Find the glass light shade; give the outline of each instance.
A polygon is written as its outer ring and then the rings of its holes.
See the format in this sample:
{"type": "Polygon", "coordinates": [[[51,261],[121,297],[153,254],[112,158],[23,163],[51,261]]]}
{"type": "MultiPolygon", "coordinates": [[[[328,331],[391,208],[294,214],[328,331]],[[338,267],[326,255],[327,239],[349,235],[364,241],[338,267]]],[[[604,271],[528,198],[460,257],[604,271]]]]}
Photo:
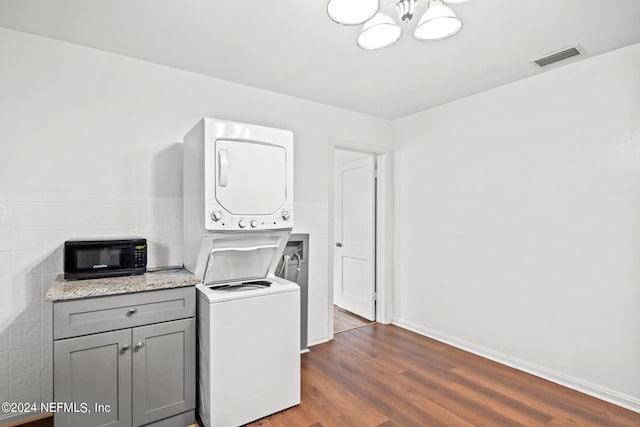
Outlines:
{"type": "Polygon", "coordinates": [[[419,40],[442,40],[455,34],[461,30],[462,26],[462,22],[451,9],[446,6],[440,1],[433,1],[427,10],[422,16],[414,32],[415,38],[419,40]]]}
{"type": "Polygon", "coordinates": [[[365,23],[357,41],[358,46],[366,50],[374,50],[390,46],[399,40],[402,34],[401,28],[388,16],[381,13],[378,13],[371,19],[365,23]]]}
{"type": "Polygon", "coordinates": [[[358,25],[363,23],[370,19],[378,12],[379,6],[379,0],[329,0],[327,7],[327,12],[330,18],[337,23],[345,25],[358,25]]]}

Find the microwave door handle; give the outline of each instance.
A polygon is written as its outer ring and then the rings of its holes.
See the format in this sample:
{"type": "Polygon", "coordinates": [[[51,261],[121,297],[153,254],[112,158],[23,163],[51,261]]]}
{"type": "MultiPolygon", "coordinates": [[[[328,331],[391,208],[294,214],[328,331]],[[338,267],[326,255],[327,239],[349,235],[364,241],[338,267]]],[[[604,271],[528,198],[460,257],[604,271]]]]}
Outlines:
{"type": "Polygon", "coordinates": [[[227,187],[228,183],[228,154],[227,149],[218,149],[218,162],[219,184],[220,187],[227,187]]]}

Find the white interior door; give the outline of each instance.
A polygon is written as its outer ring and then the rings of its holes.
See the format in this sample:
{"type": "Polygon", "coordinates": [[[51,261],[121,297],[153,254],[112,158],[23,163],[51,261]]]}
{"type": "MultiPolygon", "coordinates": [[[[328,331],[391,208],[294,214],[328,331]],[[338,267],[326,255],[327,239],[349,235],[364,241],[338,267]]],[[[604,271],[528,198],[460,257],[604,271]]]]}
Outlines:
{"type": "Polygon", "coordinates": [[[334,199],[335,212],[334,253],[334,303],[340,307],[370,320],[375,320],[375,158],[371,155],[364,158],[340,164],[336,168],[334,199]]]}

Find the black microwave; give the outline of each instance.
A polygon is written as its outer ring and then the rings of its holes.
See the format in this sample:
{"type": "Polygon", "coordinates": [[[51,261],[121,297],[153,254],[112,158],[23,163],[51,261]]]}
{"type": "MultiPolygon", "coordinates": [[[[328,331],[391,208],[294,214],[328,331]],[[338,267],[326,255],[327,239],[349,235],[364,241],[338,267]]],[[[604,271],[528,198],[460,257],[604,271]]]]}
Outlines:
{"type": "Polygon", "coordinates": [[[141,274],[146,273],[147,255],[147,239],[134,237],[132,238],[104,239],[75,239],[66,241],[64,245],[64,278],[73,280],[80,279],[88,279],[141,274]]]}

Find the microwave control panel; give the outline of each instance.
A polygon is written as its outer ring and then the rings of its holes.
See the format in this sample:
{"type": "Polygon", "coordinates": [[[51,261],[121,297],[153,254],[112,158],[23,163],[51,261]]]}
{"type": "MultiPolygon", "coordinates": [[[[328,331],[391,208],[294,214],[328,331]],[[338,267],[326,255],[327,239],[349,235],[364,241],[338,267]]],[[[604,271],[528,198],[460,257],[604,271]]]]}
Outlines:
{"type": "Polygon", "coordinates": [[[146,244],[139,244],[134,246],[133,257],[134,268],[145,268],[147,263],[146,254],[147,253],[146,248],[147,248],[146,244]]]}

